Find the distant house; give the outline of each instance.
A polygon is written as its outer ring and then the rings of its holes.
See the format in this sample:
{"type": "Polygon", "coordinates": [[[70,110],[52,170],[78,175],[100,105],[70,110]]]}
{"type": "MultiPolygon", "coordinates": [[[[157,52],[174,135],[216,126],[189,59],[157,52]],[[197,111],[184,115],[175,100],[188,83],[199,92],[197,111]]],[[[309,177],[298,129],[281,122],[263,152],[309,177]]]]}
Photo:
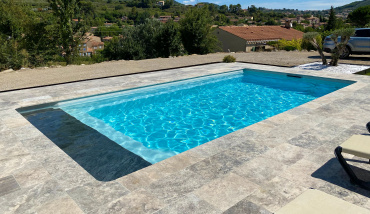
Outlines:
{"type": "Polygon", "coordinates": [[[107,36],[105,37],[103,37],[102,40],[104,42],[111,41],[109,40],[113,39],[113,37],[107,36]]]}
{"type": "Polygon", "coordinates": [[[224,52],[228,52],[249,51],[254,47],[259,46],[264,46],[269,41],[277,41],[281,39],[291,40],[294,39],[299,39],[303,38],[303,32],[294,29],[289,27],[275,26],[223,26],[215,29],[214,33],[222,43],[222,48],[224,52]]]}
{"type": "Polygon", "coordinates": [[[316,24],[320,23],[320,19],[316,17],[311,16],[310,18],[306,18],[305,20],[309,21],[310,24],[316,24]]]}
{"type": "Polygon", "coordinates": [[[159,6],[164,6],[165,2],[166,1],[159,1],[155,3],[159,6]]]}
{"type": "Polygon", "coordinates": [[[110,27],[113,26],[113,23],[104,23],[105,28],[106,27],[110,27]]]}
{"type": "Polygon", "coordinates": [[[176,16],[175,18],[174,16],[174,22],[179,22],[180,21],[180,17],[176,16]]]}
{"type": "Polygon", "coordinates": [[[158,20],[163,23],[165,23],[169,21],[169,20],[173,18],[170,16],[159,16],[158,20]]]}
{"type": "Polygon", "coordinates": [[[99,27],[91,27],[90,30],[91,33],[95,33],[98,28],[99,27]]]}
{"type": "Polygon", "coordinates": [[[78,20],[80,19],[72,19],[72,20],[76,25],[79,21],[83,21],[83,19],[78,20]]]}
{"type": "Polygon", "coordinates": [[[104,48],[104,42],[101,41],[100,37],[94,36],[91,34],[89,34],[85,40],[79,45],[79,55],[82,56],[90,56],[96,53],[97,50],[103,50],[104,48]]]}

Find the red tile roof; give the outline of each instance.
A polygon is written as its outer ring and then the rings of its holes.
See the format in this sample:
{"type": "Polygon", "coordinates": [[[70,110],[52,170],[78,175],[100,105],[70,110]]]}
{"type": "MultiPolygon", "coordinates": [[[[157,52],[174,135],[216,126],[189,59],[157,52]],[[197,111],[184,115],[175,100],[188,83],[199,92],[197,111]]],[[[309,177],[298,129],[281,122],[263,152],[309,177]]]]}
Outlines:
{"type": "Polygon", "coordinates": [[[295,39],[299,39],[303,38],[303,32],[296,30],[292,28],[288,29],[280,26],[223,26],[219,28],[237,36],[243,39],[248,41],[263,40],[268,40],[283,39],[290,40],[295,39]]]}

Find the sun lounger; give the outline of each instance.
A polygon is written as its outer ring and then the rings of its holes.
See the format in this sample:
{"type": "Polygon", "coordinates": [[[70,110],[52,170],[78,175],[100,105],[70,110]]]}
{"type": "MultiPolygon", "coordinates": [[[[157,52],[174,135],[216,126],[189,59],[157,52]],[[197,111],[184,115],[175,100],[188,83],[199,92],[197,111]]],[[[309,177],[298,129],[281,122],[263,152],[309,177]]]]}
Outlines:
{"type": "Polygon", "coordinates": [[[360,157],[368,159],[370,159],[370,136],[364,135],[354,135],[351,137],[342,144],[335,149],[335,154],[338,160],[346,172],[349,176],[351,182],[358,185],[363,188],[370,190],[370,184],[359,179],[350,167],[346,161],[341,154],[342,152],[354,155],[360,157]]]}
{"type": "Polygon", "coordinates": [[[276,212],[275,214],[346,214],[350,213],[363,214],[370,212],[366,209],[350,203],[318,190],[313,189],[309,189],[289,203],[276,212]]]}

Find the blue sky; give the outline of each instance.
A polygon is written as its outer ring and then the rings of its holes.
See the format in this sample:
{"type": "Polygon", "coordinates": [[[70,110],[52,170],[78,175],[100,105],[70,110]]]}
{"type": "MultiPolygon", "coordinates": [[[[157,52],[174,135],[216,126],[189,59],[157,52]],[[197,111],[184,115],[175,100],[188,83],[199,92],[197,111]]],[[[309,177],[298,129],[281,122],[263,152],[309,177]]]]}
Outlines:
{"type": "MultiPolygon", "coordinates": [[[[352,2],[357,0],[309,0],[305,1],[299,0],[247,0],[249,1],[241,0],[202,0],[198,0],[198,2],[207,2],[214,3],[219,5],[241,4],[243,9],[244,9],[251,5],[255,5],[257,7],[264,7],[270,9],[280,9],[284,8],[304,10],[321,10],[330,9],[331,6],[336,7],[344,5],[352,2]]],[[[197,3],[197,0],[183,0],[182,3],[185,4],[191,4],[193,5],[197,3]]]]}

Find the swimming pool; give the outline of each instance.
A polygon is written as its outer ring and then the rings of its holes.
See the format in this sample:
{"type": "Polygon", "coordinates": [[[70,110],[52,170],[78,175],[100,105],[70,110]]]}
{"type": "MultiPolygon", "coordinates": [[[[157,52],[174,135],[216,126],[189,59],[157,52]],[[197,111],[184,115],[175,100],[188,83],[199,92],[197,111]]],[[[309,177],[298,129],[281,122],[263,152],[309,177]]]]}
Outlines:
{"type": "MultiPolygon", "coordinates": [[[[297,75],[257,70],[244,69],[230,72],[135,89],[61,102],[36,111],[31,110],[23,113],[37,128],[43,128],[37,121],[47,117],[51,114],[55,114],[59,117],[67,118],[70,124],[77,123],[86,125],[95,134],[101,134],[116,144],[111,146],[117,149],[117,145],[139,157],[144,159],[139,161],[144,166],[152,164],[253,124],[308,102],[351,84],[351,82],[297,75]]],[[[64,134],[59,137],[49,133],[50,138],[60,140],[64,134]]],[[[63,123],[55,122],[55,118],[49,121],[57,127],[63,123]]],[[[73,148],[76,150],[86,148],[85,144],[73,148]]],[[[58,132],[55,127],[54,131],[44,129],[43,133],[50,132],[58,132]]],[[[64,142],[62,146],[66,150],[70,145],[64,142]]]]}

